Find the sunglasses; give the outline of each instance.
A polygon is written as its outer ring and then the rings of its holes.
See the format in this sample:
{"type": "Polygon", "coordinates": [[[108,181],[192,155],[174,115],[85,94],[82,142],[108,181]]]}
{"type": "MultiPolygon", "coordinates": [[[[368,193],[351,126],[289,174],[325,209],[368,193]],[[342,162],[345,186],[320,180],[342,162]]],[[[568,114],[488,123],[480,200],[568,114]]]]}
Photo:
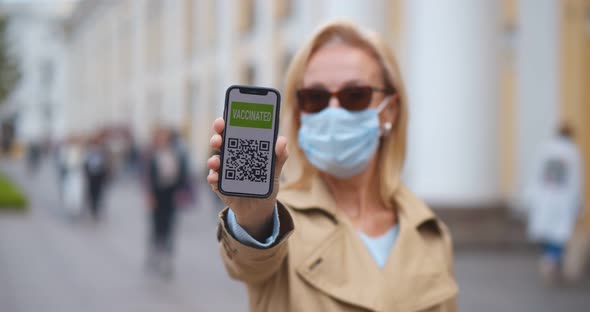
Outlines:
{"type": "Polygon", "coordinates": [[[297,94],[298,103],[301,110],[306,113],[317,113],[329,106],[329,103],[332,97],[336,97],[341,107],[350,111],[360,111],[368,108],[371,102],[373,93],[376,92],[380,92],[386,94],[395,94],[395,89],[387,89],[368,86],[347,86],[335,92],[331,92],[322,88],[303,88],[298,90],[296,96],[297,94]]]}

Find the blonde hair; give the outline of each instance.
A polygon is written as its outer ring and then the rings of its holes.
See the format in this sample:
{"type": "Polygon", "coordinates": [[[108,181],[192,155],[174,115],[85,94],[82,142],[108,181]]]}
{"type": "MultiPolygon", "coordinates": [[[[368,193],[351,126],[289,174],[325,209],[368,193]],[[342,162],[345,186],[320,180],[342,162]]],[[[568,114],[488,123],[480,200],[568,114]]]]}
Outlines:
{"type": "Polygon", "coordinates": [[[285,188],[309,188],[313,177],[318,173],[317,169],[309,162],[298,144],[298,131],[301,124],[299,107],[296,92],[302,86],[303,78],[309,60],[320,48],[335,41],[339,43],[362,49],[374,57],[382,69],[385,88],[394,88],[397,93],[397,114],[390,133],[382,138],[379,146],[377,162],[379,178],[379,191],[381,203],[389,207],[395,200],[395,195],[400,186],[401,172],[405,158],[408,114],[406,95],[398,64],[392,50],[376,33],[364,33],[354,24],[344,21],[333,21],[320,28],[312,37],[298,52],[294,57],[288,69],[281,120],[283,121],[282,128],[290,143],[288,147],[290,157],[284,169],[285,188]]]}

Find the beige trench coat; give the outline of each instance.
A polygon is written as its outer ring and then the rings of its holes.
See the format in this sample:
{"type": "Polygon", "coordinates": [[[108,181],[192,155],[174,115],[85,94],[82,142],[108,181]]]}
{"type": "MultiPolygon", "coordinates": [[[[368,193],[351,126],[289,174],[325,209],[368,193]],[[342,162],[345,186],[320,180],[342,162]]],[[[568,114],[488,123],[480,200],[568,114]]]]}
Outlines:
{"type": "Polygon", "coordinates": [[[403,186],[397,198],[398,204],[399,235],[385,266],[380,270],[350,222],[336,207],[333,199],[321,179],[315,179],[309,192],[288,190],[280,192],[278,202],[280,233],[276,243],[268,249],[258,249],[246,246],[237,241],[227,231],[226,222],[227,208],[220,215],[221,221],[217,233],[223,260],[230,277],[245,282],[248,291],[251,311],[455,311],[458,288],[454,280],[451,240],[445,225],[437,219],[431,210],[403,186]]]}

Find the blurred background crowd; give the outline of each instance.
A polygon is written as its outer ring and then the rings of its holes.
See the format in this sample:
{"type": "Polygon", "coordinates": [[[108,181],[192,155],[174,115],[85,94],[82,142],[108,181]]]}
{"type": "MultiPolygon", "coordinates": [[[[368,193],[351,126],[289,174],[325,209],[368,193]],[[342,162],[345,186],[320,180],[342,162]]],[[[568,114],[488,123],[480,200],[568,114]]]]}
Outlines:
{"type": "MultiPolygon", "coordinates": [[[[458,250],[485,250],[482,262],[479,254],[457,255],[461,306],[468,311],[482,311],[488,279],[467,273],[475,267],[504,252],[525,254],[522,266],[537,269],[535,242],[527,234],[526,225],[540,190],[536,186],[538,160],[561,128],[575,145],[580,158],[575,170],[582,182],[570,236],[558,249],[568,283],[586,283],[590,250],[590,25],[590,1],[584,0],[81,0],[0,0],[0,170],[26,191],[32,212],[52,205],[68,220],[87,213],[99,225],[105,208],[113,220],[128,194],[141,198],[136,204],[143,207],[166,207],[167,214],[151,212],[147,266],[169,280],[173,272],[171,260],[177,205],[202,208],[192,219],[207,219],[200,237],[213,241],[207,251],[215,262],[214,219],[201,211],[216,212],[220,204],[209,192],[205,180],[212,121],[222,113],[225,90],[231,84],[262,85],[282,89],[286,70],[294,53],[319,24],[334,18],[346,18],[384,35],[397,53],[407,87],[410,111],[409,152],[403,176],[405,182],[449,224],[458,250]],[[50,183],[57,194],[52,202],[39,197],[50,183]],[[121,193],[131,181],[140,189],[121,193]]],[[[575,311],[583,311],[590,303],[589,286],[567,290],[579,297],[568,297],[556,289],[552,291],[575,311]]],[[[529,311],[527,304],[547,297],[541,292],[524,297],[519,310],[513,298],[491,310],[529,311]]],[[[220,289],[240,289],[225,278],[218,264],[213,265],[220,289]]],[[[545,280],[555,285],[554,270],[544,262],[538,267],[545,280]]],[[[509,274],[506,282],[526,287],[542,281],[516,281],[518,274],[509,274]]],[[[487,263],[491,279],[506,265],[487,263]]],[[[197,249],[198,243],[187,234],[186,248],[197,249]]],[[[0,311],[11,311],[6,299],[0,295],[0,311]]],[[[545,246],[545,253],[555,254],[555,246],[545,246]]],[[[501,301],[517,293],[498,295],[501,301]]],[[[127,235],[123,224],[120,235],[127,235]]],[[[234,298],[243,303],[245,296],[234,298]]]]}

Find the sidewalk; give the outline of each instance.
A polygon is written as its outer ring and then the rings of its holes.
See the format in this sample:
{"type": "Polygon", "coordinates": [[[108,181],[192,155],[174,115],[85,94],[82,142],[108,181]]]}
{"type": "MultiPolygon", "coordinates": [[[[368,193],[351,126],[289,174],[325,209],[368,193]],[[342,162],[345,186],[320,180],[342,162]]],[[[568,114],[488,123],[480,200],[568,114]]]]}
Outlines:
{"type": "MultiPolygon", "coordinates": [[[[37,312],[112,311],[116,312],[197,311],[247,311],[247,299],[244,287],[228,278],[221,262],[215,237],[216,211],[212,208],[208,190],[202,190],[198,209],[183,212],[179,230],[175,277],[170,283],[148,278],[143,271],[146,237],[146,214],[139,186],[128,178],[120,179],[111,188],[106,205],[107,217],[103,223],[95,225],[86,221],[72,223],[63,218],[59,205],[56,181],[51,167],[47,163],[37,177],[27,177],[21,163],[0,160],[0,170],[16,179],[31,196],[31,210],[27,215],[0,214],[0,312],[37,312]]],[[[455,271],[460,290],[459,311],[475,312],[519,311],[551,312],[556,311],[587,311],[590,304],[590,282],[573,288],[553,289],[543,287],[536,273],[536,254],[529,248],[517,248],[493,250],[470,248],[456,251],[455,271]]]]}
{"type": "MultiPolygon", "coordinates": [[[[146,275],[143,269],[146,240],[146,213],[139,186],[127,178],[118,181],[111,187],[105,207],[107,215],[103,223],[93,224],[88,220],[72,223],[63,217],[58,198],[56,181],[51,168],[47,163],[36,177],[27,177],[21,163],[1,160],[0,170],[15,178],[17,183],[22,185],[31,198],[31,211],[25,215],[0,215],[0,311],[15,312],[44,311],[48,312],[95,311],[247,311],[247,298],[242,285],[229,279],[220,260],[215,237],[216,211],[210,207],[201,207],[197,210],[184,211],[178,233],[175,278],[167,283],[146,275]]],[[[201,206],[206,205],[207,200],[203,199],[201,206]]]]}

